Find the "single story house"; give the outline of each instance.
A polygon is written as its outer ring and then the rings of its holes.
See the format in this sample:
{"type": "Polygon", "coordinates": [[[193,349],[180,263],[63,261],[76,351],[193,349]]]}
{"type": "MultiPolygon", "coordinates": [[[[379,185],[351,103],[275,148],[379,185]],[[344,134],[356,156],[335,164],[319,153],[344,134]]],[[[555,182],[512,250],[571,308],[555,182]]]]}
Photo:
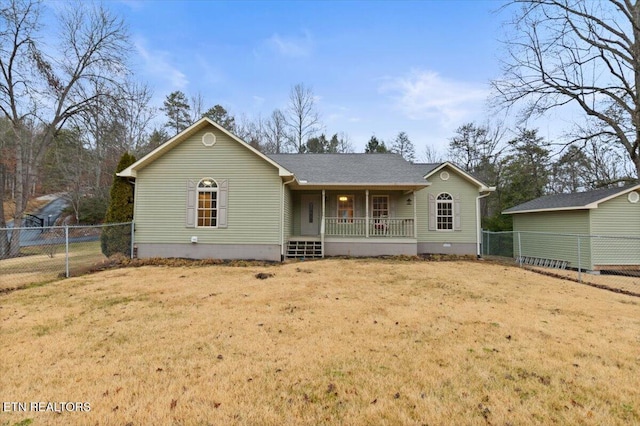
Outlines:
{"type": "Polygon", "coordinates": [[[290,257],[409,255],[424,253],[480,254],[479,200],[494,190],[449,162],[438,164],[413,164],[394,154],[263,154],[211,120],[203,118],[117,175],[135,184],[134,241],[138,257],[165,257],[280,260],[290,257]]]}
{"type": "Polygon", "coordinates": [[[502,214],[509,214],[513,216],[514,244],[514,257],[523,256],[535,259],[564,261],[569,268],[593,271],[635,269],[640,268],[640,184],[632,186],[600,189],[591,191],[566,194],[556,194],[538,198],[505,210],[502,214]]]}

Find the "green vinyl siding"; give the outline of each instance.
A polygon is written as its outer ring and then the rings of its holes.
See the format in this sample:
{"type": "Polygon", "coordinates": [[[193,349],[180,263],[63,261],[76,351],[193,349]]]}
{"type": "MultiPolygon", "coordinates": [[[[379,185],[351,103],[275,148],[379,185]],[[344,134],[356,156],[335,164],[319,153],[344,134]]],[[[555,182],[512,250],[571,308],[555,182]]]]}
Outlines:
{"type": "Polygon", "coordinates": [[[416,192],[417,206],[418,242],[453,243],[476,243],[477,237],[476,198],[479,194],[478,187],[458,174],[455,170],[447,166],[430,176],[428,180],[431,186],[416,192]],[[459,197],[460,201],[460,217],[461,229],[457,231],[429,231],[429,193],[436,197],[443,192],[451,194],[454,198],[459,197]],[[441,171],[447,171],[450,179],[443,181],[440,177],[441,171]]]}
{"type": "Polygon", "coordinates": [[[593,265],[640,265],[640,203],[629,203],[626,193],[615,198],[599,204],[597,209],[591,210],[591,234],[595,236],[591,238],[594,253],[593,260],[593,265]],[[630,237],[625,239],[619,238],[602,238],[602,236],[630,237]]]}
{"type": "Polygon", "coordinates": [[[390,202],[393,206],[394,213],[396,217],[403,218],[414,218],[414,198],[412,193],[404,194],[404,192],[394,193],[390,198],[390,202]],[[411,199],[411,205],[407,204],[407,199],[411,199]]]}
{"type": "Polygon", "coordinates": [[[523,256],[527,256],[545,259],[562,260],[568,261],[571,268],[577,268],[580,263],[582,269],[593,269],[591,259],[591,247],[590,240],[586,235],[590,234],[589,210],[572,210],[565,211],[513,214],[514,243],[514,256],[519,256],[519,248],[521,248],[523,256]],[[584,235],[580,239],[575,235],[584,235]],[[580,250],[578,250],[578,239],[580,243],[580,250]]]}
{"type": "Polygon", "coordinates": [[[244,243],[259,244],[280,244],[281,206],[281,181],[277,168],[215,128],[210,126],[180,143],[170,151],[138,172],[136,182],[135,220],[136,224],[135,238],[137,243],[190,243],[192,235],[198,237],[198,243],[240,244],[244,243]],[[194,228],[186,226],[187,181],[191,180],[196,182],[205,177],[228,181],[228,193],[227,228],[194,228]],[[213,132],[217,140],[214,146],[207,147],[202,144],[202,136],[207,132],[213,132]]]}
{"type": "Polygon", "coordinates": [[[293,201],[292,192],[289,187],[285,185],[284,188],[284,238],[286,243],[288,238],[292,235],[293,229],[293,201]]]}
{"type": "Polygon", "coordinates": [[[640,203],[629,203],[626,193],[600,204],[596,209],[591,210],[591,234],[596,235],[617,236],[640,237],[640,203]]]}

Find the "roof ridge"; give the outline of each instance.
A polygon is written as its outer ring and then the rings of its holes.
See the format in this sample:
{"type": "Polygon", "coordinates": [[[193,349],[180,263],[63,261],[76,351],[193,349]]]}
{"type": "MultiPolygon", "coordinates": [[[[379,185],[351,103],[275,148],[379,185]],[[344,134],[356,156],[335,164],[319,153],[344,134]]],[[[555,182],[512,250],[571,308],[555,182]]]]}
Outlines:
{"type": "Polygon", "coordinates": [[[533,211],[545,211],[561,209],[573,209],[590,208],[589,205],[597,204],[619,195],[634,188],[640,187],[637,183],[633,185],[627,185],[620,187],[599,188],[585,191],[566,193],[547,194],[519,204],[504,210],[503,213],[515,213],[533,211]]]}

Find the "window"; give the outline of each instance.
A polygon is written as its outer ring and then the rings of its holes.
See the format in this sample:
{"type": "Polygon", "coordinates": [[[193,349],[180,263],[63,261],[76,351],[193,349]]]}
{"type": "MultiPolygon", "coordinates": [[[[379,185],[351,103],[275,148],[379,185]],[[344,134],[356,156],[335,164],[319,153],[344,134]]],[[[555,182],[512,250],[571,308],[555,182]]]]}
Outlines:
{"type": "Polygon", "coordinates": [[[218,186],[214,179],[206,178],[200,181],[197,186],[197,197],[198,201],[197,208],[197,227],[217,227],[218,223],[218,186]]]}
{"type": "Polygon", "coordinates": [[[340,222],[352,222],[354,215],[354,195],[338,195],[337,211],[337,215],[340,222]]]}
{"type": "Polygon", "coordinates": [[[372,196],[372,218],[385,218],[389,216],[389,197],[386,195],[382,196],[372,196]]]}
{"type": "Polygon", "coordinates": [[[447,193],[443,193],[439,194],[436,200],[436,220],[437,230],[453,230],[454,220],[454,208],[453,197],[447,193]]]}

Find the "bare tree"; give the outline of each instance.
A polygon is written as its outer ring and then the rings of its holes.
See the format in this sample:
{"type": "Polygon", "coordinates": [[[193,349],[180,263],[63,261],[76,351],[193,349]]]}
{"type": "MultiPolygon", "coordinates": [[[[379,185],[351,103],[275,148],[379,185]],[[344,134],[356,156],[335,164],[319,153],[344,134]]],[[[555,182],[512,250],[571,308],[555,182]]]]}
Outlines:
{"type": "Polygon", "coordinates": [[[264,146],[265,152],[272,153],[280,153],[284,151],[285,145],[288,138],[286,121],[284,115],[280,109],[275,109],[269,118],[264,122],[264,146]]]}
{"type": "Polygon", "coordinates": [[[549,186],[552,193],[573,193],[593,189],[589,184],[589,177],[586,171],[591,167],[590,163],[590,159],[585,152],[575,145],[570,145],[564,152],[551,166],[551,170],[549,186]]]}
{"type": "Polygon", "coordinates": [[[103,102],[97,103],[85,109],[71,118],[71,122],[78,128],[82,129],[82,139],[92,155],[92,169],[94,173],[93,188],[95,193],[106,196],[111,183],[112,174],[119,158],[125,151],[136,152],[144,149],[148,139],[148,125],[156,115],[156,110],[150,106],[152,93],[149,87],[143,84],[127,81],[115,92],[113,97],[107,97],[103,102]]]}
{"type": "MultiPolygon", "coordinates": [[[[75,3],[61,10],[55,21],[59,26],[57,37],[49,46],[57,46],[55,52],[46,49],[39,38],[41,3],[34,0],[7,0],[0,7],[0,113],[10,122],[15,140],[16,180],[14,226],[20,228],[34,178],[46,151],[51,145],[56,134],[70,118],[112,96],[127,73],[126,59],[130,48],[127,30],[122,20],[114,16],[102,6],[92,3],[75,3]]],[[[17,228],[12,234],[8,255],[14,256],[19,253],[20,232],[17,228]]],[[[6,247],[0,249],[0,253],[7,253],[6,247]]]]}
{"type": "Polygon", "coordinates": [[[411,162],[415,161],[415,148],[413,144],[406,133],[407,132],[401,131],[396,137],[391,146],[390,151],[394,153],[399,154],[406,160],[411,162]]]}
{"type": "MultiPolygon", "coordinates": [[[[498,105],[510,107],[527,101],[524,111],[525,116],[542,115],[555,108],[570,104],[576,106],[603,129],[599,135],[620,145],[635,166],[636,176],[640,176],[640,58],[640,3],[629,0],[513,0],[509,4],[518,8],[508,26],[511,30],[505,43],[508,50],[503,65],[503,78],[492,83],[498,94],[498,105]]],[[[577,135],[589,139],[592,134],[577,135]]]]}
{"type": "Polygon", "coordinates": [[[148,133],[149,125],[157,114],[157,110],[150,105],[153,92],[148,85],[129,81],[123,87],[123,93],[118,97],[122,99],[118,104],[121,116],[120,119],[124,126],[128,145],[127,149],[133,152],[137,152],[142,149],[148,139],[148,133]]]}
{"type": "Polygon", "coordinates": [[[55,145],[51,151],[51,160],[58,172],[59,182],[56,183],[65,191],[64,197],[69,203],[73,210],[76,223],[79,223],[81,206],[83,200],[86,195],[91,189],[90,181],[88,177],[91,173],[94,167],[94,162],[91,161],[91,153],[84,145],[80,134],[81,130],[77,128],[69,130],[64,129],[58,133],[55,139],[55,145]]]}
{"type": "Polygon", "coordinates": [[[422,155],[421,160],[427,163],[443,163],[443,157],[441,153],[433,146],[427,145],[422,155]]]}
{"type": "Polygon", "coordinates": [[[306,140],[315,134],[320,130],[321,126],[318,112],[316,111],[315,98],[312,89],[300,83],[292,87],[289,96],[289,101],[286,118],[286,123],[290,131],[290,141],[297,152],[303,152],[306,140]]]}
{"type": "Polygon", "coordinates": [[[263,150],[264,142],[263,143],[264,133],[264,124],[263,120],[259,115],[256,120],[252,120],[243,114],[235,125],[235,134],[240,138],[253,147],[261,151],[263,150]]]}
{"type": "Polygon", "coordinates": [[[196,95],[190,96],[190,114],[191,112],[190,123],[194,123],[199,120],[203,116],[204,110],[204,98],[201,92],[197,92],[196,95]]]}
{"type": "Polygon", "coordinates": [[[472,122],[461,125],[456,130],[456,134],[450,139],[448,150],[449,158],[468,172],[477,172],[484,165],[496,163],[503,151],[502,140],[504,136],[504,131],[501,124],[492,125],[488,124],[484,125],[477,125],[472,122]]]}
{"type": "Polygon", "coordinates": [[[634,181],[635,168],[630,163],[627,156],[622,152],[619,144],[613,144],[609,142],[604,142],[594,138],[589,140],[583,148],[589,160],[587,169],[583,171],[588,180],[588,183],[591,188],[595,188],[617,186],[630,183],[634,181]]]}
{"type": "Polygon", "coordinates": [[[353,145],[351,141],[350,137],[347,133],[343,132],[340,132],[337,137],[338,137],[338,141],[337,150],[338,153],[353,153],[354,151],[353,145]]]}

